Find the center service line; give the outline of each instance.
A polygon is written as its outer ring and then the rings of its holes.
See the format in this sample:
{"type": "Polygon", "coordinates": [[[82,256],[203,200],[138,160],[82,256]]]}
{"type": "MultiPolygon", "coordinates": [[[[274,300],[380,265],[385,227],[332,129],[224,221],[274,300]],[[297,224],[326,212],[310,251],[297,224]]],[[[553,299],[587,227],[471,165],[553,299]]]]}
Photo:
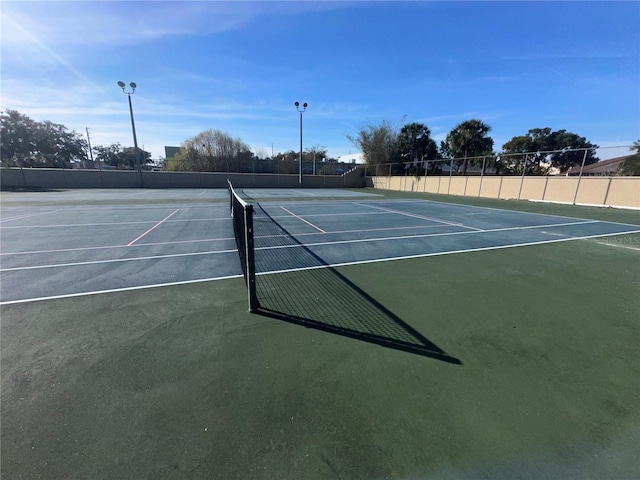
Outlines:
{"type": "Polygon", "coordinates": [[[280,206],[284,211],[304,222],[315,229],[323,233],[327,233],[327,232],[318,227],[301,217],[295,214],[284,207],[280,206]]]}
{"type": "Polygon", "coordinates": [[[127,246],[131,246],[136,242],[152,231],[166,221],[172,216],[180,210],[176,208],[176,210],[152,227],[132,241],[128,244],[127,245],[127,246]]]}

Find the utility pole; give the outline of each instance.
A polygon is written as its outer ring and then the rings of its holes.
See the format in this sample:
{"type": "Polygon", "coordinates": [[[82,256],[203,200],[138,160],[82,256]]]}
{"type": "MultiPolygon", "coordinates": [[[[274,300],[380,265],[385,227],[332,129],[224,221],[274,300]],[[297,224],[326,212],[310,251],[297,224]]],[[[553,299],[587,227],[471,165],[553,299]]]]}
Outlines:
{"type": "Polygon", "coordinates": [[[95,166],[94,160],[92,152],[92,147],[91,147],[89,131],[88,127],[86,127],[86,132],[88,143],[89,152],[91,161],[92,162],[92,166],[95,166]]]}

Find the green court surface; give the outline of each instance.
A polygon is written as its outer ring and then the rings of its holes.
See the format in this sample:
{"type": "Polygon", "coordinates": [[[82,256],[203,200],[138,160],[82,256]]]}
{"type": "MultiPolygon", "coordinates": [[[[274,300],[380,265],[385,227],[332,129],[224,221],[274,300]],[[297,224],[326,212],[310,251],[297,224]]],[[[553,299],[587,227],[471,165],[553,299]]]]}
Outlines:
{"type": "MultiPolygon", "coordinates": [[[[242,278],[13,304],[1,305],[2,411],[1,475],[8,479],[525,479],[631,479],[640,477],[640,322],[640,234],[624,235],[267,275],[262,287],[272,293],[271,303],[301,315],[248,314],[245,285],[242,278]],[[378,342],[335,328],[318,328],[313,318],[340,318],[346,323],[375,324],[387,338],[397,338],[397,329],[431,347],[407,349],[406,343],[378,342]]],[[[640,213],[632,211],[397,193],[365,190],[387,199],[423,199],[640,225],[640,213]]]]}

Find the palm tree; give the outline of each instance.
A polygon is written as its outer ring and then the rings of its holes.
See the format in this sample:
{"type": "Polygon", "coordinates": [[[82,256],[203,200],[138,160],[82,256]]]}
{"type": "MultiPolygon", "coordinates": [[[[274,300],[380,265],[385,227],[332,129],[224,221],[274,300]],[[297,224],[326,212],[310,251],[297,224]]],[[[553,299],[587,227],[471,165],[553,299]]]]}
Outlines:
{"type": "Polygon", "coordinates": [[[431,137],[431,130],[425,125],[419,122],[415,122],[403,126],[398,134],[397,145],[400,154],[408,154],[411,161],[417,158],[421,160],[425,157],[433,159],[437,154],[437,146],[435,142],[431,137]]]}
{"type": "Polygon", "coordinates": [[[478,119],[470,119],[455,126],[447,136],[446,141],[453,158],[463,158],[462,175],[466,174],[468,163],[468,158],[478,156],[490,154],[493,149],[493,139],[487,135],[491,130],[490,126],[478,119]]]}

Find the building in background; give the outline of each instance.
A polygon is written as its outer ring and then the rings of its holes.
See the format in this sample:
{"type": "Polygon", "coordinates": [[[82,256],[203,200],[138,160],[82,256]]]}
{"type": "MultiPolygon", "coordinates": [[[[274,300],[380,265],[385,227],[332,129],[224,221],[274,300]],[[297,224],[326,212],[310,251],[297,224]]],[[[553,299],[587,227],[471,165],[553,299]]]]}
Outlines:
{"type": "Polygon", "coordinates": [[[354,153],[346,155],[342,155],[338,157],[338,163],[355,164],[363,164],[364,162],[364,157],[363,153],[359,152],[354,153]]]}
{"type": "MultiPolygon", "coordinates": [[[[600,161],[589,165],[585,165],[582,171],[582,176],[616,176],[621,175],[622,164],[634,155],[628,155],[606,160],[600,161]]],[[[581,166],[575,166],[568,171],[566,175],[569,176],[579,176],[580,174],[581,166]]]]}
{"type": "Polygon", "coordinates": [[[181,148],[181,147],[170,146],[166,146],[164,147],[165,151],[165,161],[166,161],[172,158],[180,152],[181,148]]]}

